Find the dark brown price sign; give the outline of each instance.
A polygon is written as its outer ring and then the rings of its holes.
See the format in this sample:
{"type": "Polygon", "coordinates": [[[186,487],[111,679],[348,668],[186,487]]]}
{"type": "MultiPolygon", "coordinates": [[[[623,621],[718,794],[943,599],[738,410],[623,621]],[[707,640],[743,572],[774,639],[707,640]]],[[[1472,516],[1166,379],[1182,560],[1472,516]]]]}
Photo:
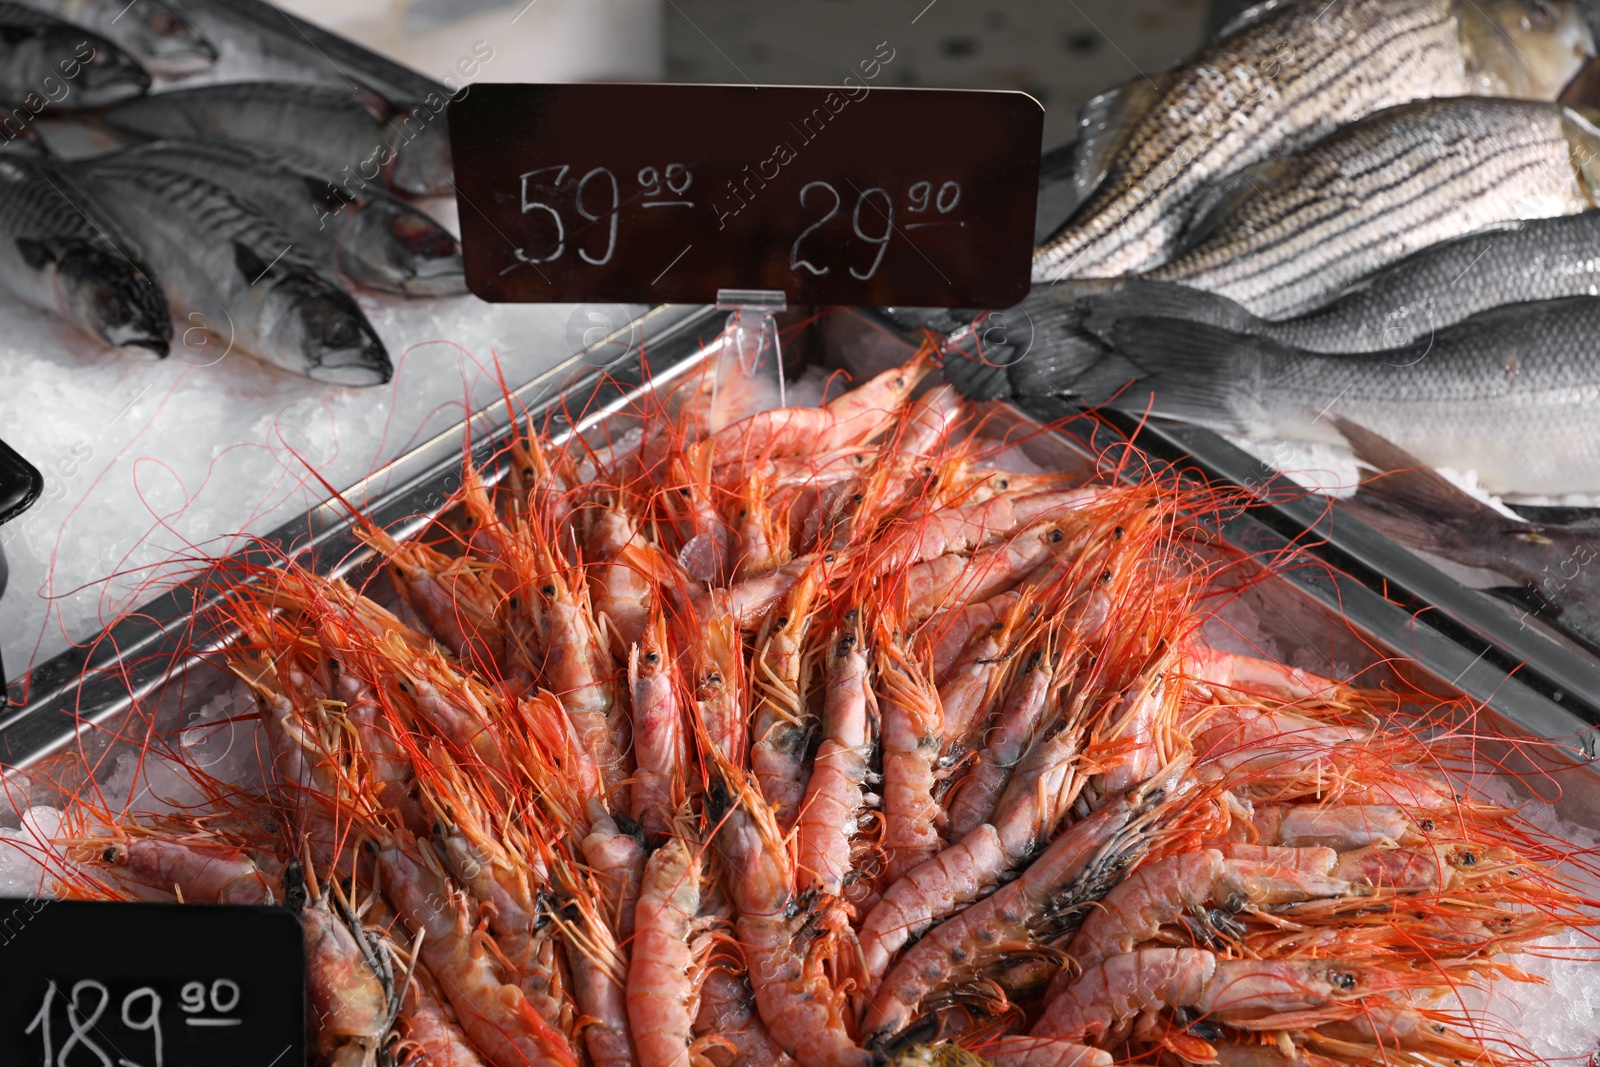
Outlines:
{"type": "Polygon", "coordinates": [[[1028,292],[1043,111],[1035,99],[1018,92],[875,88],[854,77],[834,88],[673,85],[479,85],[449,108],[467,282],[475,295],[492,302],[588,301],[707,303],[724,287],[783,291],[791,303],[984,307],[1012,307],[1028,292]]]}

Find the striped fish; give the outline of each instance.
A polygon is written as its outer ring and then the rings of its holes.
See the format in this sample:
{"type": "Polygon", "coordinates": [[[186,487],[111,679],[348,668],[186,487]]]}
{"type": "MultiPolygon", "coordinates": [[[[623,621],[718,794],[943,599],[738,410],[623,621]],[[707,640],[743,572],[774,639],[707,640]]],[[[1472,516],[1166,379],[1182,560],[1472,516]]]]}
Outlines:
{"type": "Polygon", "coordinates": [[[1572,0],[1270,0],[1249,10],[1191,63],[1164,74],[1138,80],[1091,101],[1081,116],[1076,182],[1089,198],[1058,234],[1035,251],[1033,278],[1109,277],[1146,270],[1168,259],[1205,184],[1267,158],[1304,146],[1355,120],[1399,104],[1421,99],[1475,95],[1552,101],[1594,48],[1586,23],[1572,0]]]}

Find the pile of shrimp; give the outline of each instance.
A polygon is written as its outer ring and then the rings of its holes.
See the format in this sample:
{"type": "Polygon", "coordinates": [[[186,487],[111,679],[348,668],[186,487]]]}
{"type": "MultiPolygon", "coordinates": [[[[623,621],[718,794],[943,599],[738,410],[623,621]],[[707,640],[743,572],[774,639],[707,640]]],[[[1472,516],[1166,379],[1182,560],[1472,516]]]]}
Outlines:
{"type": "Polygon", "coordinates": [[[1207,526],[1220,495],[1176,478],[1083,486],[1064,473],[1003,473],[979,412],[934,381],[936,357],[926,350],[819,407],[766,410],[714,427],[711,382],[693,377],[632,413],[641,431],[609,445],[518,430],[487,469],[469,462],[432,539],[398,539],[363,520],[363,535],[398,594],[392,612],[363,590],[287,563],[235,589],[227,612],[243,637],[224,656],[260,704],[265,788],[213,786],[208,807],[162,816],[81,821],[62,890],[80,897],[290,905],[302,918],[316,1056],[328,1065],[858,1067],[888,1061],[1104,1067],[1116,1060],[1278,1067],[1380,1061],[1424,1065],[1509,1062],[1516,1047],[1466,1007],[1471,986],[1525,979],[1514,953],[1594,913],[1555,870],[1562,851],[1507,810],[1462,797],[1417,732],[1392,727],[1395,697],[1207,646],[1202,630],[1225,568],[1207,526]]]}

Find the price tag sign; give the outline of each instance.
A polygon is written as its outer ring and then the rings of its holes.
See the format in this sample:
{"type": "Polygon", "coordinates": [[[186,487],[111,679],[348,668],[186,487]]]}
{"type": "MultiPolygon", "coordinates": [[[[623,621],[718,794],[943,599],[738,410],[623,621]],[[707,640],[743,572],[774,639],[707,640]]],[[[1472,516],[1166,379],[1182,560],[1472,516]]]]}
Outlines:
{"type": "Polygon", "coordinates": [[[488,302],[594,301],[708,303],[721,288],[780,290],[791,304],[1010,307],[1028,293],[1043,111],[1033,98],[1018,92],[876,88],[858,77],[833,87],[658,85],[479,85],[450,105],[450,125],[468,286],[488,302]]]}
{"type": "Polygon", "coordinates": [[[18,1067],[300,1067],[304,1064],[304,952],[299,922],[284,909],[34,900],[0,900],[0,1064],[18,1067]]]}

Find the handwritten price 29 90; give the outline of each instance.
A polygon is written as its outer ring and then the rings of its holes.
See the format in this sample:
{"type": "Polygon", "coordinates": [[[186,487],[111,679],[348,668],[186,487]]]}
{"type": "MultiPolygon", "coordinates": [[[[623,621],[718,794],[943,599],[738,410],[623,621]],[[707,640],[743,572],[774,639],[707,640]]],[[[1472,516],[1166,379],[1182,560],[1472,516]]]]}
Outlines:
{"type": "MultiPolygon", "coordinates": [[[[895,233],[931,226],[965,226],[962,221],[947,218],[960,204],[962,189],[958,182],[948,181],[935,188],[931,181],[917,181],[907,189],[903,206],[905,216],[917,216],[916,221],[907,221],[897,228],[895,198],[881,186],[858,191],[851,215],[851,229],[856,238],[878,249],[866,271],[848,267],[851,276],[862,281],[870,280],[880,267],[889,244],[895,233]],[[864,219],[872,232],[863,230],[864,219]]],[[[827,181],[813,181],[802,187],[799,194],[801,206],[807,210],[826,209],[822,217],[802,231],[791,247],[789,267],[792,272],[804,270],[821,277],[832,270],[832,266],[819,266],[804,255],[802,245],[840,213],[843,201],[837,188],[827,181]]]]}

